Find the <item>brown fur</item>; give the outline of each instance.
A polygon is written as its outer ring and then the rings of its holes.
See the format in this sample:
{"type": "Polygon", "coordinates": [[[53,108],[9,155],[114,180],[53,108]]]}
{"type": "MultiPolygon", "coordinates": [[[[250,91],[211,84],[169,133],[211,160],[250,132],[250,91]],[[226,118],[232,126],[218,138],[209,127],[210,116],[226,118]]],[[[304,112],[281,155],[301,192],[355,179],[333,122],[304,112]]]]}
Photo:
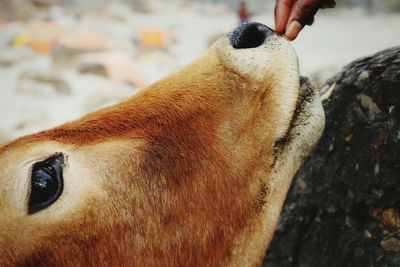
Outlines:
{"type": "MultiPolygon", "coordinates": [[[[9,199],[10,193],[4,189],[0,204],[0,212],[6,216],[0,220],[0,266],[214,266],[259,264],[272,234],[278,215],[272,220],[270,229],[259,228],[265,218],[268,207],[273,201],[283,202],[283,196],[275,200],[274,193],[282,189],[273,188],[270,179],[274,157],[274,144],[282,136],[275,132],[277,118],[281,115],[275,104],[272,93],[276,88],[276,80],[255,81],[224,63],[214,51],[175,74],[119,104],[88,115],[81,119],[44,132],[20,138],[0,148],[0,182],[8,178],[13,172],[9,166],[15,164],[38,147],[56,146],[51,152],[64,152],[67,156],[67,162],[66,193],[48,210],[30,216],[21,211],[13,212],[14,204],[9,199]],[[89,172],[89,176],[76,178],[75,170],[67,164],[78,156],[83,160],[72,164],[89,172]],[[262,229],[266,232],[260,235],[256,252],[250,244],[254,241],[251,234],[262,229]],[[81,188],[68,185],[68,177],[90,184],[81,188]],[[243,260],[250,249],[254,256],[252,262],[243,260]],[[83,194],[75,197],[75,189],[83,194]],[[91,190],[91,183],[97,186],[91,190]]],[[[295,99],[292,106],[286,107],[294,110],[295,99]]],[[[286,119],[289,126],[291,117],[286,119]]]]}

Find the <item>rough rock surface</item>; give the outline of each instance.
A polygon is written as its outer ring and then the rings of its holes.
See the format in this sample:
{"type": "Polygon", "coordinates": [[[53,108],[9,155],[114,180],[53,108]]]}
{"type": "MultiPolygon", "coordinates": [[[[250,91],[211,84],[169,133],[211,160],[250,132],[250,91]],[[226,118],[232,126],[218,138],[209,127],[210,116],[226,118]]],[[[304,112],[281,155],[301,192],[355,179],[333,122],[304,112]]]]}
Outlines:
{"type": "Polygon", "coordinates": [[[395,47],[358,60],[345,67],[343,71],[328,81],[322,90],[326,115],[326,128],[318,146],[300,170],[293,183],[288,195],[275,236],[263,264],[269,267],[333,267],[400,266],[400,47],[395,47]]]}

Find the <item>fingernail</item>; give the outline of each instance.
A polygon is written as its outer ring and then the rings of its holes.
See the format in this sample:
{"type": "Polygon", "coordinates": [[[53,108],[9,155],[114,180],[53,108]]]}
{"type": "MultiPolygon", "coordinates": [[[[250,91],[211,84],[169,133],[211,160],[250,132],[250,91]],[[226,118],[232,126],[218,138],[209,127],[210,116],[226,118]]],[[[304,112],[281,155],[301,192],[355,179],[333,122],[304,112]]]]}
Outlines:
{"type": "Polygon", "coordinates": [[[286,33],[284,34],[289,38],[287,39],[293,40],[295,39],[301,30],[302,29],[302,25],[297,21],[292,21],[286,29],[286,33]]]}

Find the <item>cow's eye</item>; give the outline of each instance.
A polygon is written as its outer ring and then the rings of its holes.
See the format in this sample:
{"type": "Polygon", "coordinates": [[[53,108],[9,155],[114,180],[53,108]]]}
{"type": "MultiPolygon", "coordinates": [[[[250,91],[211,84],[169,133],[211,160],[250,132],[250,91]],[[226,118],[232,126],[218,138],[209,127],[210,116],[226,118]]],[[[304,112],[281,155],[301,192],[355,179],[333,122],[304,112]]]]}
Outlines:
{"type": "Polygon", "coordinates": [[[58,153],[50,157],[43,161],[35,163],[33,166],[31,176],[31,183],[29,200],[28,213],[31,214],[35,213],[50,206],[52,204],[58,199],[61,194],[63,190],[63,179],[62,170],[64,162],[64,158],[62,154],[58,153]]]}

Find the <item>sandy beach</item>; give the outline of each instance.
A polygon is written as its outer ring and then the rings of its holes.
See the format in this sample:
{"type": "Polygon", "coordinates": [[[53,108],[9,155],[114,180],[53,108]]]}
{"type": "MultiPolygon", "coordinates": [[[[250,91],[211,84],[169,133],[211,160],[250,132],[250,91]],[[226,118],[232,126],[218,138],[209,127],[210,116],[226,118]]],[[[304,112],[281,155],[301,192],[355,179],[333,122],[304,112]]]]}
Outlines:
{"type": "MultiPolygon", "coordinates": [[[[3,25],[0,29],[0,64],[0,85],[0,142],[26,134],[42,130],[76,118],[88,112],[119,101],[137,92],[141,88],[130,83],[118,82],[114,79],[100,75],[83,73],[74,67],[55,68],[54,53],[41,54],[26,48],[14,48],[9,44],[32,22],[14,23],[3,25]],[[58,81],[49,82],[27,76],[29,70],[58,76],[58,81]],[[13,50],[18,50],[15,62],[5,64],[3,59],[11,56],[13,50]],[[65,83],[64,87],[60,86],[57,82],[65,83]],[[63,91],[56,88],[67,88],[63,91]]],[[[207,8],[198,6],[181,8],[172,4],[164,4],[149,13],[140,13],[126,9],[122,6],[113,6],[108,14],[84,14],[79,20],[59,10],[53,11],[61,13],[56,17],[58,23],[90,32],[99,32],[108,36],[113,42],[112,51],[126,55],[146,78],[146,85],[156,81],[175,71],[204,53],[213,37],[230,31],[238,24],[235,12],[219,8],[207,8]],[[172,36],[165,37],[167,45],[161,49],[142,49],[137,40],[139,30],[148,28],[161,29],[172,36]]],[[[297,40],[292,43],[298,54],[301,73],[322,80],[332,75],[343,66],[357,58],[368,55],[393,46],[400,45],[400,15],[368,15],[360,11],[324,10],[318,14],[315,24],[305,29],[297,40]]],[[[272,9],[253,16],[254,20],[273,26],[272,9]]]]}

